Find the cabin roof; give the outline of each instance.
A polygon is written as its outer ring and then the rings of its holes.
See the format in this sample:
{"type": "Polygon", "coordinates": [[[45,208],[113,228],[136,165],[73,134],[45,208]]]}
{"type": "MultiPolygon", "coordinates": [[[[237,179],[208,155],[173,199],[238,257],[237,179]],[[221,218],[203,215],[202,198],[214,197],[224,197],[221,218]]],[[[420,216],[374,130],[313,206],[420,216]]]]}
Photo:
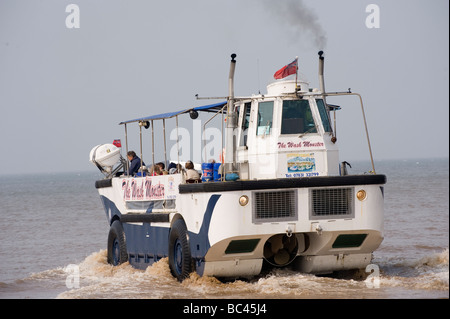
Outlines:
{"type": "MultiPolygon", "coordinates": [[[[172,118],[178,115],[184,114],[193,111],[215,112],[220,111],[220,110],[223,106],[227,104],[226,100],[225,102],[223,102],[212,104],[196,107],[186,109],[173,112],[165,113],[143,117],[135,119],[124,121],[119,123],[119,125],[124,124],[142,121],[153,120],[159,120],[172,118]]],[[[226,109],[225,108],[224,113],[226,113],[226,109]]]]}

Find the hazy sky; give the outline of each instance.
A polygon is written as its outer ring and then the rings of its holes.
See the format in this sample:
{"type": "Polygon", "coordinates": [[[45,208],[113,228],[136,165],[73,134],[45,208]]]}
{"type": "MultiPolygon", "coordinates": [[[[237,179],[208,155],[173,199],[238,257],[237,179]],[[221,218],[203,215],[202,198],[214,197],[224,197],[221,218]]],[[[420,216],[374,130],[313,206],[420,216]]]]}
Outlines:
{"type": "MultiPolygon", "coordinates": [[[[117,138],[124,140],[124,131],[119,122],[143,116],[217,102],[213,100],[197,101],[194,96],[227,96],[227,80],[231,53],[237,53],[235,92],[237,96],[265,93],[275,71],[299,57],[300,74],[310,82],[310,87],[317,87],[318,50],[325,51],[325,86],[328,91],[346,91],[350,88],[363,96],[370,135],[375,160],[449,156],[449,2],[445,0],[341,0],[302,0],[220,0],[125,1],[49,0],[34,1],[0,0],[0,129],[1,147],[0,174],[97,170],[88,160],[90,150],[97,144],[110,143],[117,138]],[[68,28],[66,7],[73,3],[79,7],[80,28],[68,28]],[[379,28],[368,28],[366,20],[374,11],[365,12],[370,3],[379,7],[379,28]]],[[[342,160],[369,159],[361,123],[361,113],[355,97],[332,101],[344,107],[337,115],[337,133],[342,160]]],[[[137,148],[138,130],[129,129],[130,147],[137,148]]],[[[146,149],[151,150],[149,131],[145,131],[146,149]]],[[[186,121],[184,125],[188,130],[192,122],[186,121]]]]}

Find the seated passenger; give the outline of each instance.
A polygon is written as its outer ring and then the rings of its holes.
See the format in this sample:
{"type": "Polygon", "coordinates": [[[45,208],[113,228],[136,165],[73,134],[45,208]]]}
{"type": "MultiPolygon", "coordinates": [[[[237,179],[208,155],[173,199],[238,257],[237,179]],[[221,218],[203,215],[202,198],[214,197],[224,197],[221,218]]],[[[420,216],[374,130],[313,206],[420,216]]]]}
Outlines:
{"type": "Polygon", "coordinates": [[[168,168],[169,174],[172,168],[176,168],[177,166],[178,165],[173,162],[170,162],[168,166],[168,168]]]}
{"type": "Polygon", "coordinates": [[[159,162],[159,163],[154,164],[157,166],[159,166],[161,173],[161,174],[165,175],[169,173],[165,170],[165,164],[163,162],[159,162]]]}
{"type": "MultiPolygon", "coordinates": [[[[134,151],[130,151],[127,153],[127,157],[130,162],[129,168],[128,175],[133,176],[137,173],[138,173],[139,169],[141,166],[141,160],[136,154],[134,151]]],[[[142,166],[145,166],[145,164],[146,163],[142,162],[142,166]]]]}
{"type": "Polygon", "coordinates": [[[159,165],[155,164],[156,165],[152,165],[150,169],[149,174],[151,176],[156,176],[163,175],[163,171],[162,173],[161,169],[159,165]]]}
{"type": "Polygon", "coordinates": [[[185,172],[181,164],[174,164],[174,166],[170,168],[169,173],[170,174],[177,174],[182,173],[184,174],[185,172]]]}
{"type": "Polygon", "coordinates": [[[186,181],[196,181],[200,180],[200,175],[194,168],[194,164],[191,162],[193,161],[187,161],[185,165],[186,171],[185,170],[185,175],[186,181]]]}

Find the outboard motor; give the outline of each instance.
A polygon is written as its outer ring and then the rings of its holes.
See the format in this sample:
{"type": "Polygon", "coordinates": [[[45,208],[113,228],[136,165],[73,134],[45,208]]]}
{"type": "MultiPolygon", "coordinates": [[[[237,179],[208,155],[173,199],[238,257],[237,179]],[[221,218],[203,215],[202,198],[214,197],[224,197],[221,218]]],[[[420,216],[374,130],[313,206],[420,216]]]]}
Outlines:
{"type": "Polygon", "coordinates": [[[94,147],[91,151],[89,156],[89,160],[95,165],[96,165],[103,174],[108,177],[113,174],[120,169],[123,165],[121,165],[113,171],[113,166],[119,162],[123,164],[123,159],[120,153],[121,149],[113,144],[101,144],[103,145],[98,145],[94,147]]]}

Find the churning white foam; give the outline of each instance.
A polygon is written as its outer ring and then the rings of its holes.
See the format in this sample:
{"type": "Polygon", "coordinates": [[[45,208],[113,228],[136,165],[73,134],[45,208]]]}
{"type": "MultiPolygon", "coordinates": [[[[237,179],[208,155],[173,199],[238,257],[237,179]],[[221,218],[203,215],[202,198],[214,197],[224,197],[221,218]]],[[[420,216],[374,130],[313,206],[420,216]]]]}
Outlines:
{"type": "MultiPolygon", "coordinates": [[[[79,288],[67,290],[59,294],[56,298],[150,298],[154,299],[167,298],[175,299],[180,298],[326,298],[374,298],[393,297],[389,294],[380,296],[378,289],[369,289],[364,281],[357,277],[344,279],[307,274],[303,274],[286,269],[275,269],[265,276],[248,280],[236,280],[228,282],[224,282],[212,277],[201,277],[195,273],[191,274],[189,278],[180,283],[171,275],[167,258],[162,259],[150,266],[144,271],[133,268],[128,262],[115,267],[108,264],[106,260],[106,250],[102,250],[89,256],[79,264],[80,283],[79,288]]],[[[449,252],[447,248],[443,252],[431,254],[413,261],[398,261],[394,264],[381,266],[380,279],[380,288],[387,288],[398,287],[416,290],[448,290],[449,281],[448,262],[449,252]]],[[[34,279],[52,276],[63,276],[64,269],[59,268],[34,275],[34,279]]]]}

